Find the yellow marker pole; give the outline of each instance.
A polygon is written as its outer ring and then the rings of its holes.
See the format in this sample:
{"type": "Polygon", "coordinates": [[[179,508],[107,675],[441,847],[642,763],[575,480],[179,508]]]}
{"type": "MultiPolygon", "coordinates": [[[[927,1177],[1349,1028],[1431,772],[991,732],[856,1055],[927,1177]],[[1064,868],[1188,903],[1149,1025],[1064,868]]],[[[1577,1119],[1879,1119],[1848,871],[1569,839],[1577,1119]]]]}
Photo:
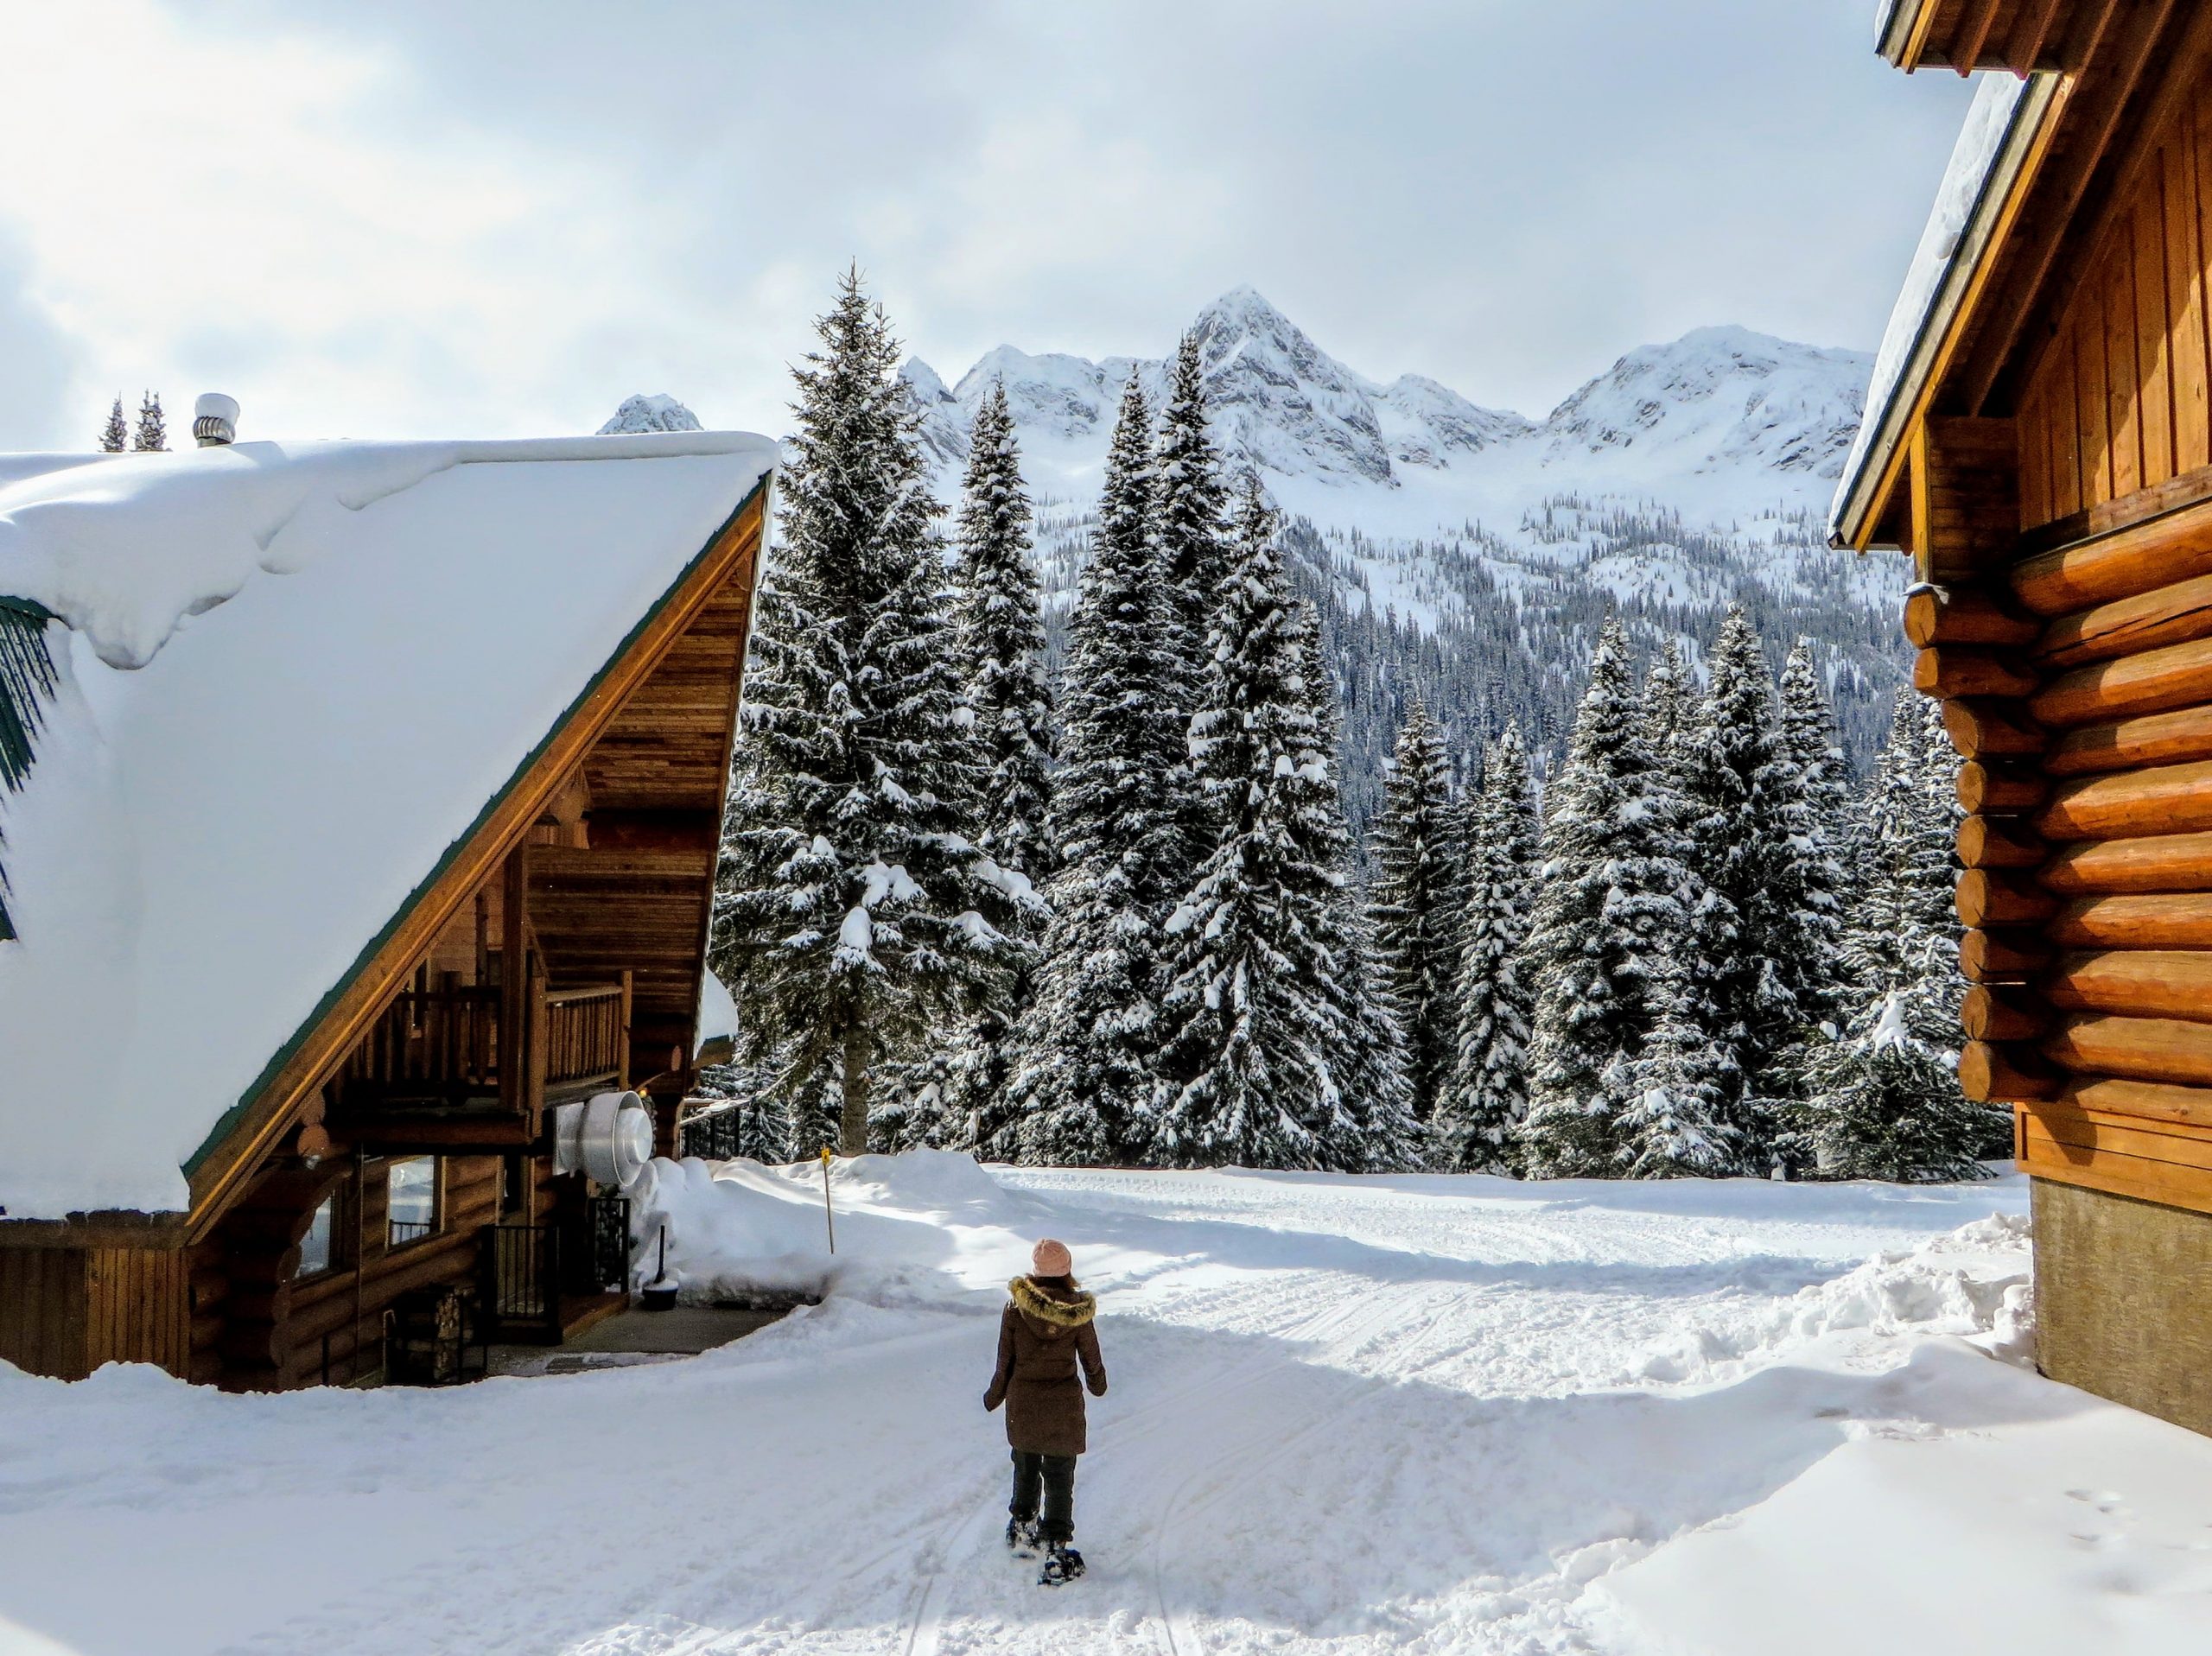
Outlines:
{"type": "Polygon", "coordinates": [[[825,1220],[829,1239],[829,1251],[834,1256],[835,1251],[834,1216],[831,1207],[830,1175],[833,1152],[827,1145],[819,1152],[823,1183],[825,1220]]]}

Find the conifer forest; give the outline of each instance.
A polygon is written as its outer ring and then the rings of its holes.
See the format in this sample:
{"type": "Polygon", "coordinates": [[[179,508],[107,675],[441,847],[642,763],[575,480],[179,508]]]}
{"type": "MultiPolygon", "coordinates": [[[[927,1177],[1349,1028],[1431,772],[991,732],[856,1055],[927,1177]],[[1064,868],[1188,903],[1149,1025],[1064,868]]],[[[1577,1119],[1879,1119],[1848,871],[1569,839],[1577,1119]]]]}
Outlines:
{"type": "Polygon", "coordinates": [[[769,1159],[931,1146],[1054,1165],[1484,1171],[1532,1178],[1751,1176],[1936,1181],[1973,1177],[2008,1143],[2005,1113],[1967,1101],[1954,1078],[1959,1001],[1950,759],[1933,706],[1900,690],[1878,740],[1847,740],[1810,642],[1738,606],[1704,645],[1611,612],[1586,617],[1580,679],[1546,688],[1450,669],[1325,579],[1329,544],[1216,447],[1197,341],[1186,336],[1156,397],[1128,378],[1071,605],[1048,612],[1036,565],[1037,519],[1002,387],[977,405],[956,509],[940,511],[890,320],[849,272],[798,377],[778,542],[760,592],[719,885],[712,956],[748,1014],[739,1059],[712,1073],[718,1150],[769,1159]]]}

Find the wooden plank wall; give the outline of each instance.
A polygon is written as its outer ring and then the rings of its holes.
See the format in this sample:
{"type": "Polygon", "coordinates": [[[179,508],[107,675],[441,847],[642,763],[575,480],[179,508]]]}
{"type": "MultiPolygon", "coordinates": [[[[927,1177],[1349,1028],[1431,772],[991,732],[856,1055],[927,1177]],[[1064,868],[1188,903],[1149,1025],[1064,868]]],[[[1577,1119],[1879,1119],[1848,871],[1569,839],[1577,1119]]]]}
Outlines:
{"type": "Polygon", "coordinates": [[[2208,385],[2212,385],[2212,337],[2207,323],[2207,270],[2212,245],[2212,78],[2191,87],[2173,124],[2146,153],[2140,172],[2092,242],[2087,263],[2024,387],[2018,410],[2023,527],[2031,529],[2149,491],[2212,465],[2212,410],[2208,410],[2208,385]]]}
{"type": "Polygon", "coordinates": [[[86,1373],[85,1250],[61,1248],[0,1248],[0,1358],[32,1373],[67,1379],[81,1378],[86,1373]]]}
{"type": "Polygon", "coordinates": [[[66,1379],[79,1379],[108,1362],[149,1362],[183,1377],[189,1370],[189,1254],[181,1249],[0,1248],[0,1358],[33,1373],[66,1379]]]}
{"type": "Polygon", "coordinates": [[[92,1370],[109,1361],[154,1363],[181,1377],[189,1374],[190,1256],[184,1249],[102,1248],[89,1250],[86,1278],[86,1362],[92,1370]]]}

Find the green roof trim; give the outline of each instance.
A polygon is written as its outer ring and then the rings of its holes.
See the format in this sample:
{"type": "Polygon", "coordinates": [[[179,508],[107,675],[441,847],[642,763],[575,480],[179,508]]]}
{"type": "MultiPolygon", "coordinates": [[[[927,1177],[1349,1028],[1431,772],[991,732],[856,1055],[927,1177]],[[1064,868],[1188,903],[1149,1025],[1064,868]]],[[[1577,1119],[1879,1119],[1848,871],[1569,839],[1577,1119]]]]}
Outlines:
{"type": "Polygon", "coordinates": [[[763,495],[774,474],[772,467],[754,483],[659,598],[634,625],[619,645],[497,791],[488,798],[467,828],[451,842],[433,867],[315,1006],[296,1031],[273,1055],[240,1097],[228,1107],[181,1168],[188,1178],[197,1172],[220,1144],[238,1126],[257,1101],[429,891],[440,883],[463,848],[477,835],[600,688],[610,673],[690,581],[714,549],[754,500],[763,495]]]}
{"type": "MultiPolygon", "coordinates": [[[[35,756],[35,741],[58,681],[45,633],[51,617],[42,607],[25,600],[0,600],[0,789],[18,791],[28,777],[35,756]]],[[[0,860],[0,942],[17,936],[5,904],[8,889],[4,860],[0,860]]]]}

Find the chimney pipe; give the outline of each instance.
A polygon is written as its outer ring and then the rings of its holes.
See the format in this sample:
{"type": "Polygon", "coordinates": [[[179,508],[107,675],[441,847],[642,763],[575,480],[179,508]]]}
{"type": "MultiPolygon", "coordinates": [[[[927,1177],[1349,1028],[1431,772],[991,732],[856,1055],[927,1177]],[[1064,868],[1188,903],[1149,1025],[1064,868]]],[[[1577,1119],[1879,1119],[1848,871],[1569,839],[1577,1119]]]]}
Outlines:
{"type": "Polygon", "coordinates": [[[203,447],[226,446],[234,442],[239,407],[236,400],[225,394],[211,392],[200,395],[196,401],[193,433],[199,446],[203,447]]]}

